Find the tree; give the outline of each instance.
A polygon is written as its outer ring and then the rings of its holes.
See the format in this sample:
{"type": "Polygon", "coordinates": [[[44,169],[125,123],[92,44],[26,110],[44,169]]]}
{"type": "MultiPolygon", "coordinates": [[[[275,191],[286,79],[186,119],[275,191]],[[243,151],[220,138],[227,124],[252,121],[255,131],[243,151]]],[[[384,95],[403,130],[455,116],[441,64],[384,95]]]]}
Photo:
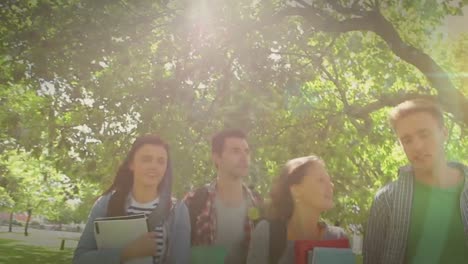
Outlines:
{"type": "MultiPolygon", "coordinates": [[[[458,6],[453,7],[451,1],[444,1],[440,9],[432,10],[437,5],[436,1],[403,1],[404,7],[398,6],[396,1],[387,1],[383,4],[379,1],[365,2],[352,1],[346,5],[336,1],[314,1],[310,4],[304,1],[298,1],[299,7],[287,7],[280,10],[275,19],[281,19],[285,16],[297,15],[302,17],[317,31],[336,33],[344,33],[356,31],[370,31],[382,38],[394,54],[406,62],[411,64],[424,74],[428,81],[437,91],[439,100],[455,117],[468,126],[468,101],[463,93],[455,88],[448,74],[428,54],[409,43],[410,39],[406,41],[400,36],[406,33],[412,33],[411,29],[406,32],[399,33],[396,28],[399,24],[394,25],[383,14],[393,15],[397,17],[414,16],[417,11],[421,13],[432,12],[429,23],[423,25],[430,28],[434,26],[434,22],[439,23],[446,14],[461,13],[462,2],[458,2],[458,6]]],[[[424,28],[418,23],[416,27],[419,31],[424,28]]],[[[419,22],[425,22],[420,15],[419,22]]]]}
{"type": "Polygon", "coordinates": [[[12,199],[7,192],[4,187],[0,187],[0,210],[2,210],[13,207],[13,201],[12,199]]]}
{"type": "MultiPolygon", "coordinates": [[[[434,56],[431,33],[445,16],[459,13],[466,2],[436,1],[218,1],[208,3],[201,0],[114,2],[62,0],[58,1],[6,1],[1,8],[0,34],[1,38],[0,111],[2,150],[21,149],[43,158],[57,170],[69,176],[71,184],[79,186],[82,180],[97,188],[96,194],[109,185],[133,138],[139,134],[156,132],[170,142],[175,171],[175,194],[180,196],[190,188],[212,179],[213,171],[209,156],[209,136],[222,127],[239,127],[249,132],[249,141],[255,151],[251,181],[262,193],[267,194],[272,179],[286,160],[293,157],[316,153],[323,157],[336,183],[337,208],[327,216],[330,220],[340,219],[344,225],[351,223],[365,223],[368,208],[377,189],[395,177],[396,169],[406,161],[386,122],[388,107],[422,94],[436,97],[448,112],[448,123],[457,142],[447,146],[450,156],[466,161],[467,92],[447,71],[457,66],[451,57],[434,56]]],[[[93,199],[84,199],[83,212],[89,210],[93,199]]],[[[461,41],[459,50],[467,50],[461,41]]]]}
{"type": "Polygon", "coordinates": [[[5,163],[8,171],[4,178],[6,189],[10,192],[9,194],[14,202],[14,206],[11,209],[11,213],[16,212],[27,212],[27,220],[25,224],[24,234],[28,237],[28,227],[33,211],[46,216],[55,214],[56,210],[53,205],[57,205],[59,201],[64,201],[64,190],[66,186],[67,177],[56,172],[52,166],[44,159],[40,160],[29,157],[28,153],[11,151],[3,154],[8,157],[5,163]]]}

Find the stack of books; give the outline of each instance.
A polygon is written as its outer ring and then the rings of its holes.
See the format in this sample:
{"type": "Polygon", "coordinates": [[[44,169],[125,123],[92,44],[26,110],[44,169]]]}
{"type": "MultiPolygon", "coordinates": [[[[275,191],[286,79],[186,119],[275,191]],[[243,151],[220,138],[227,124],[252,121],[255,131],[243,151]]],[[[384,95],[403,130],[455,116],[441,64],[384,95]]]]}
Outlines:
{"type": "Polygon", "coordinates": [[[308,252],[308,264],[355,264],[357,259],[350,248],[333,248],[321,247],[317,247],[308,252]]]}
{"type": "Polygon", "coordinates": [[[298,264],[356,264],[356,258],[351,249],[348,239],[338,239],[336,240],[327,240],[315,241],[303,240],[295,241],[295,263],[298,264]]]}

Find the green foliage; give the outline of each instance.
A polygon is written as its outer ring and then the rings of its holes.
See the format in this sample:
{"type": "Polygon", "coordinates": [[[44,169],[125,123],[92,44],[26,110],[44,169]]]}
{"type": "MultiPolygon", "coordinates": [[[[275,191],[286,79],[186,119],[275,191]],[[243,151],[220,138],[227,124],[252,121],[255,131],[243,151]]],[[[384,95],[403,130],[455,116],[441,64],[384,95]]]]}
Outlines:
{"type": "MultiPolygon", "coordinates": [[[[397,168],[407,162],[388,125],[386,119],[390,99],[413,93],[440,95],[416,68],[400,59],[378,35],[364,31],[329,33],[319,30],[302,16],[290,16],[272,21],[273,17],[289,6],[281,1],[216,1],[207,5],[205,1],[88,1],[62,0],[58,1],[7,1],[1,4],[0,38],[4,44],[0,47],[0,145],[7,171],[1,185],[18,208],[44,203],[42,212],[57,221],[77,221],[85,219],[95,199],[111,182],[133,139],[143,133],[158,133],[170,143],[175,177],[174,192],[179,198],[191,188],[213,179],[214,171],[210,158],[209,137],[222,127],[239,127],[249,132],[249,142],[254,151],[250,181],[265,196],[284,162],[291,158],[315,153],[323,157],[335,182],[336,206],[326,217],[344,223],[365,223],[369,206],[377,189],[396,177],[397,168]],[[371,103],[377,106],[372,111],[364,111],[371,103]],[[69,199],[77,202],[71,207],[69,199]]],[[[466,72],[466,60],[459,60],[466,52],[466,40],[461,40],[447,50],[442,42],[434,45],[431,33],[447,15],[459,13],[462,6],[444,0],[440,5],[433,1],[381,1],[380,11],[392,24],[405,42],[431,55],[450,72],[466,72]]],[[[449,158],[467,162],[466,126],[453,120],[450,113],[447,117],[451,136],[447,149],[449,158]]],[[[313,7],[324,17],[347,19],[351,15],[326,7],[335,1],[313,1],[313,7]]],[[[360,11],[369,11],[369,1],[353,1],[360,11]]],[[[467,95],[464,80],[452,79],[461,92],[467,95]]]]}
{"type": "Polygon", "coordinates": [[[14,202],[12,198],[9,195],[5,189],[5,188],[0,186],[0,210],[8,209],[13,207],[14,206],[14,202]]]}
{"type": "Polygon", "coordinates": [[[17,151],[10,151],[3,154],[6,158],[4,164],[9,172],[3,175],[2,184],[4,189],[13,202],[13,210],[17,212],[24,212],[30,209],[34,212],[46,216],[52,217],[59,212],[56,208],[61,208],[65,200],[68,191],[67,186],[69,179],[65,175],[57,173],[48,160],[44,159],[37,159],[30,157],[28,153],[17,151]]]}

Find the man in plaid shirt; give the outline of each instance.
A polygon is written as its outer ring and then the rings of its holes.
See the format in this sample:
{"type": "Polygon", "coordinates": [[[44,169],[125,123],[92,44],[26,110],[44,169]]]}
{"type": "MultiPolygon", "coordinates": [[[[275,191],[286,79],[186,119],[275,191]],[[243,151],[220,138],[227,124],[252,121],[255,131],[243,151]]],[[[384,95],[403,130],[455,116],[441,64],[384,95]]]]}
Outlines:
{"type": "Polygon", "coordinates": [[[448,137],[448,132],[444,125],[443,114],[439,106],[429,99],[417,99],[404,102],[394,108],[390,115],[390,122],[411,165],[401,168],[397,180],[385,186],[376,194],[375,199],[371,208],[366,231],[363,251],[365,264],[398,264],[402,263],[411,264],[422,263],[426,264],[435,263],[468,263],[468,168],[460,163],[447,162],[445,157],[444,144],[448,137]]]}
{"type": "Polygon", "coordinates": [[[241,130],[223,130],[212,138],[212,159],[217,170],[217,176],[214,182],[210,183],[187,194],[184,200],[189,209],[192,234],[191,233],[192,246],[220,246],[226,249],[227,253],[225,263],[245,263],[250,237],[254,222],[259,216],[259,209],[262,199],[242,183],[248,175],[250,160],[250,153],[249,146],[246,140],[246,136],[241,130]]]}

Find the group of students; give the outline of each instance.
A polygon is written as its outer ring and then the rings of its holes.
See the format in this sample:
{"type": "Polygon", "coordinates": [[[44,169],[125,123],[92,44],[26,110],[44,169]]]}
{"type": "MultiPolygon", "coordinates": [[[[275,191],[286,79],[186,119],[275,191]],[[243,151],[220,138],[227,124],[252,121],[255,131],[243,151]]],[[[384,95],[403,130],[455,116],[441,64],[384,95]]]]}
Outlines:
{"type": "MultiPolygon", "coordinates": [[[[294,263],[294,240],[324,240],[346,238],[344,229],[321,222],[320,215],[333,207],[333,184],[323,160],[315,155],[288,160],[273,185],[269,202],[265,206],[262,197],[243,183],[248,174],[250,159],[250,151],[246,136],[241,130],[230,129],[219,132],[212,139],[212,157],[217,174],[213,181],[188,193],[183,200],[179,201],[171,197],[172,169],[168,144],[157,136],[148,135],[137,138],[117,172],[113,183],[94,204],[87,223],[74,254],[73,264],[112,263],[124,263],[129,260],[145,256],[153,256],[154,263],[188,264],[191,260],[191,248],[199,246],[214,246],[226,248],[227,252],[225,263],[256,263],[294,263]],[[98,249],[94,235],[93,222],[97,217],[118,216],[140,213],[150,214],[154,210],[161,210],[154,229],[122,248],[98,249]]],[[[417,99],[404,102],[394,108],[390,115],[390,122],[411,165],[400,168],[398,180],[383,187],[376,195],[371,208],[364,239],[363,255],[365,264],[426,263],[468,263],[468,168],[460,163],[446,162],[444,147],[448,134],[444,124],[442,111],[436,103],[426,99],[417,99]]]]}

